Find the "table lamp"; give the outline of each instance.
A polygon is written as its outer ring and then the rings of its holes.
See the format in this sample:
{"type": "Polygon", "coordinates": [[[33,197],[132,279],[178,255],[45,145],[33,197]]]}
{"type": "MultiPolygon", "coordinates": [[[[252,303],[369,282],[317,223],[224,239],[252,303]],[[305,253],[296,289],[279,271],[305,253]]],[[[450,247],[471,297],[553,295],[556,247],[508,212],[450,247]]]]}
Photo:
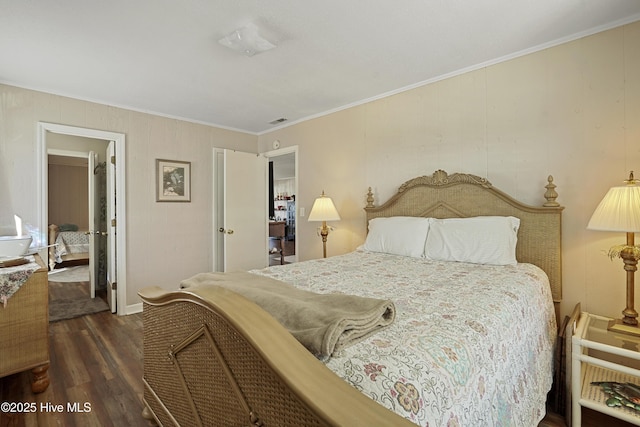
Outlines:
{"type": "Polygon", "coordinates": [[[634,179],[632,170],[624,186],[612,187],[606,194],[594,212],[586,228],[593,230],[626,232],[626,244],[614,246],[609,250],[609,258],[622,258],[626,275],[626,307],[622,312],[624,318],[611,321],[608,329],[611,330],[640,336],[640,328],[638,328],[638,313],[634,308],[634,274],[637,269],[637,264],[640,257],[640,247],[634,244],[635,232],[640,232],[640,191],[639,180],[634,179]]]}
{"type": "Polygon", "coordinates": [[[316,198],[308,218],[308,221],[322,221],[322,225],[320,229],[320,236],[322,237],[323,247],[323,257],[326,258],[326,245],[329,228],[326,223],[328,221],[337,221],[341,219],[331,199],[325,195],[324,190],[320,197],[316,198]]]}

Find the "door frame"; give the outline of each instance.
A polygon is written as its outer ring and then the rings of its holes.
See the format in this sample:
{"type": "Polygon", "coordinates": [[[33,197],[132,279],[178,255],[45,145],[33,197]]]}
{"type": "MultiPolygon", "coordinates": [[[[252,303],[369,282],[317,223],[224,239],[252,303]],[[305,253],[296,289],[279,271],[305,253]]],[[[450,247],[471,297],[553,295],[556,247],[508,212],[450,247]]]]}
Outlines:
{"type": "MultiPolygon", "coordinates": [[[[294,153],[295,180],[294,187],[296,197],[295,216],[294,214],[296,231],[295,238],[295,262],[299,262],[299,249],[301,232],[299,234],[299,217],[300,219],[298,201],[300,200],[299,195],[299,149],[297,144],[292,146],[277,149],[261,153],[268,159],[294,153]]],[[[267,176],[265,191],[268,197],[269,191],[269,181],[267,176]]],[[[267,203],[273,203],[273,201],[267,200],[267,203]]],[[[269,265],[268,258],[267,260],[267,265],[269,265]]],[[[267,169],[267,173],[268,175],[268,167],[267,169]]],[[[267,208],[267,213],[268,212],[268,205],[267,208]]]]}
{"type": "Polygon", "coordinates": [[[36,152],[37,158],[36,164],[38,208],[38,229],[40,234],[39,238],[41,242],[48,242],[47,234],[48,226],[47,222],[48,212],[48,169],[47,132],[58,134],[76,136],[110,141],[114,141],[116,145],[116,186],[115,191],[119,200],[116,208],[117,228],[116,251],[118,255],[117,284],[117,315],[127,315],[126,296],[126,193],[125,135],[121,133],[43,122],[37,122],[37,148],[36,152]]]}

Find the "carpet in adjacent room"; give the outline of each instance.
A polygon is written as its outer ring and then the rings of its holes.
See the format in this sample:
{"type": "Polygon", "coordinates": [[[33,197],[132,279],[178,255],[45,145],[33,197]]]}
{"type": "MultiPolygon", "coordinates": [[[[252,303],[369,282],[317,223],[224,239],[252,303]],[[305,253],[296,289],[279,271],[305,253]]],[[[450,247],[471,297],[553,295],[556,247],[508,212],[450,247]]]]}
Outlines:
{"type": "Polygon", "coordinates": [[[108,310],[109,308],[104,299],[98,296],[93,299],[89,297],[89,271],[87,265],[82,266],[70,267],[49,272],[49,318],[50,322],[54,322],[62,320],[75,318],[108,310]]]}

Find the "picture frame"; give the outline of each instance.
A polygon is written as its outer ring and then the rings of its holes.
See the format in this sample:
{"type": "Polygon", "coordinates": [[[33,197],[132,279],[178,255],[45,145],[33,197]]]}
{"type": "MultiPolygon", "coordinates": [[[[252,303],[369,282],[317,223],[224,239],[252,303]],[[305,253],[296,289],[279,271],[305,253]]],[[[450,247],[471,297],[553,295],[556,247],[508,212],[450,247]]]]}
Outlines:
{"type": "Polygon", "coordinates": [[[162,159],[156,159],[156,202],[191,202],[191,162],[162,159]]]}

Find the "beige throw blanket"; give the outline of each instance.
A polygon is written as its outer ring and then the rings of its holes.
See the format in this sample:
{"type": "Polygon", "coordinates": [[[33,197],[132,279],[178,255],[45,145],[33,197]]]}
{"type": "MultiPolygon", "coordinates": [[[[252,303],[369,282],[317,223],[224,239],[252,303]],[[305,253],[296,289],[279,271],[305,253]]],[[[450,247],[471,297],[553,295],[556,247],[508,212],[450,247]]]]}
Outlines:
{"type": "Polygon", "coordinates": [[[226,288],[244,296],[258,305],[279,321],[300,342],[319,359],[324,361],[340,350],[365,338],[392,323],[395,317],[395,307],[392,301],[340,294],[319,294],[299,289],[281,281],[245,272],[231,273],[202,273],[181,282],[180,287],[186,289],[196,286],[214,285],[226,288]]]}

